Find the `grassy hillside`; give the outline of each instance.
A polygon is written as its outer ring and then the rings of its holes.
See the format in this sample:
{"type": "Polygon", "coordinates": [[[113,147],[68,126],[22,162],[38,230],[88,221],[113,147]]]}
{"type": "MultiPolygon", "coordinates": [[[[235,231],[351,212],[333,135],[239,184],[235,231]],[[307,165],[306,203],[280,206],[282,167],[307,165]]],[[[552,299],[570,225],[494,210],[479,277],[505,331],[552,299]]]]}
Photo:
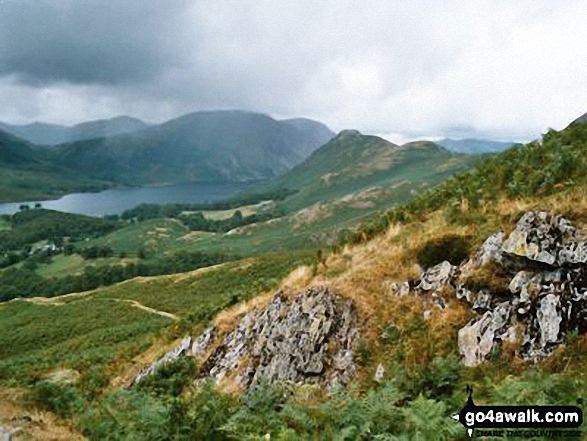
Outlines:
{"type": "Polygon", "coordinates": [[[186,231],[186,218],[199,212],[211,220],[227,219],[227,210],[203,210],[191,209],[193,214],[186,215],[187,207],[139,207],[126,213],[138,220],[152,216],[162,219],[139,222],[91,242],[96,245],[113,247],[116,251],[135,255],[140,247],[145,246],[157,253],[174,250],[217,252],[245,256],[295,249],[315,249],[328,246],[335,242],[341,231],[352,227],[375,212],[401,203],[430,188],[457,171],[466,169],[479,158],[466,155],[453,154],[432,143],[413,143],[400,147],[374,136],[365,136],[355,132],[343,132],[310,156],[306,161],[275,181],[250,190],[235,200],[229,211],[231,217],[239,210],[243,216],[266,212],[268,207],[278,214],[273,219],[242,226],[231,230],[186,231]],[[248,201],[265,200],[252,211],[248,201]],[[275,200],[259,199],[255,195],[265,195],[275,200]],[[238,200],[244,201],[242,206],[238,206],[238,200]]]}
{"type": "Polygon", "coordinates": [[[0,201],[47,199],[76,191],[94,191],[118,184],[135,185],[161,185],[185,182],[208,182],[252,180],[277,176],[299,163],[315,149],[329,140],[333,134],[321,123],[303,119],[277,121],[265,115],[236,111],[217,111],[192,113],[156,126],[148,126],[141,121],[126,117],[88,122],[69,128],[39,124],[17,128],[6,125],[0,125],[11,132],[25,135],[42,144],[71,141],[51,149],[39,147],[5,132],[0,133],[0,201]]]}
{"type": "MultiPolygon", "coordinates": [[[[524,211],[539,209],[565,215],[585,230],[587,223],[587,183],[584,172],[587,164],[587,125],[576,124],[563,131],[548,133],[543,140],[484,159],[468,172],[459,175],[380,216],[360,228],[353,243],[339,248],[311,269],[299,269],[282,281],[282,289],[296,291],[310,285],[326,285],[354,303],[361,319],[360,341],[354,357],[359,372],[350,390],[327,393],[312,385],[282,387],[264,385],[241,397],[225,395],[210,385],[194,386],[197,368],[188,361],[167,366],[142,387],[121,390],[142,367],[150,363],[187,332],[196,336],[211,319],[219,326],[229,327],[253,307],[259,307],[289,271],[302,263],[314,263],[306,256],[286,253],[234,262],[185,274],[132,280],[80,296],[35,300],[35,304],[16,301],[0,305],[0,347],[7,347],[0,363],[0,382],[6,386],[30,386],[37,407],[59,412],[89,438],[156,439],[167,433],[180,433],[188,439],[259,439],[269,434],[272,439],[413,439],[436,440],[467,439],[466,431],[449,417],[466,404],[466,385],[472,385],[476,404],[573,404],[587,393],[587,337],[571,333],[553,355],[537,363],[522,360],[516,350],[506,346],[492,354],[489,361],[472,368],[462,366],[457,347],[457,333],[472,317],[466,305],[453,299],[443,308],[427,306],[417,295],[395,296],[389,288],[395,282],[415,279],[431,250],[440,250],[440,259],[451,253],[455,243],[470,253],[495,231],[510,232],[524,211]],[[82,375],[76,385],[50,385],[40,380],[70,367],[82,375]],[[373,379],[380,365],[385,369],[381,384],[373,379]],[[144,314],[141,332],[135,314],[144,314]],[[264,293],[253,302],[242,302],[264,293]],[[12,341],[21,342],[15,350],[12,341]]],[[[307,233],[314,225],[338,225],[334,218],[308,206],[268,225],[248,226],[242,234],[227,235],[227,240],[246,240],[250,246],[262,237],[254,234],[264,228],[288,228],[287,241],[295,230],[307,233]]],[[[143,236],[172,227],[154,219],[126,227],[140,229],[143,236]]],[[[352,182],[373,174],[348,166],[352,182]]],[[[183,231],[177,231],[163,247],[180,242],[183,231]]],[[[198,240],[223,240],[224,235],[209,234],[198,240]]],[[[308,184],[323,175],[306,173],[308,184]]],[[[376,138],[369,147],[384,146],[376,138]]],[[[427,152],[435,146],[415,145],[427,152]]]]}
{"type": "Polygon", "coordinates": [[[287,188],[300,190],[282,204],[287,211],[296,211],[318,202],[331,201],[359,191],[375,188],[382,190],[398,189],[403,188],[402,192],[396,192],[393,202],[398,203],[409,198],[411,194],[426,186],[434,186],[456,171],[465,169],[475,162],[477,158],[466,155],[452,154],[434,143],[424,142],[410,143],[403,146],[398,146],[377,137],[363,135],[356,131],[344,131],[312,154],[309,158],[276,181],[269,184],[269,188],[287,188]]]}

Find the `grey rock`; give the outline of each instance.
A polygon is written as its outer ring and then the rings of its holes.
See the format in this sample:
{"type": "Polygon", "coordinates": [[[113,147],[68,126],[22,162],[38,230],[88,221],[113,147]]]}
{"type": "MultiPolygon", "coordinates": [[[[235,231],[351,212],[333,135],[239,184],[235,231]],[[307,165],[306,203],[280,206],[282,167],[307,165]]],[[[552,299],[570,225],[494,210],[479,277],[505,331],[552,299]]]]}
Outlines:
{"type": "Polygon", "coordinates": [[[541,334],[540,342],[543,347],[550,343],[555,343],[557,342],[560,329],[560,324],[562,320],[560,313],[560,302],[559,297],[553,294],[549,294],[541,300],[540,307],[537,313],[537,318],[541,334]]]}
{"type": "Polygon", "coordinates": [[[484,290],[480,290],[474,297],[474,300],[472,306],[472,310],[486,310],[490,309],[492,298],[491,293],[484,290]]]}
{"type": "MultiPolygon", "coordinates": [[[[521,331],[520,355],[525,359],[538,360],[548,356],[564,339],[565,334],[573,330],[583,333],[587,332],[587,255],[586,240],[567,219],[544,212],[528,212],[521,218],[515,229],[503,243],[501,259],[493,260],[502,266],[503,274],[511,274],[511,279],[503,292],[472,292],[463,285],[458,285],[457,298],[472,302],[472,309],[482,312],[482,316],[474,319],[459,332],[459,349],[466,365],[472,366],[483,361],[492,348],[504,341],[516,342],[517,329],[521,331]]],[[[469,272],[481,263],[472,259],[467,263],[469,272]]]]}
{"type": "Polygon", "coordinates": [[[425,291],[439,291],[455,277],[456,267],[451,264],[447,261],[445,261],[425,271],[422,275],[418,288],[425,291]]]}
{"type": "Polygon", "coordinates": [[[474,319],[458,332],[458,343],[459,351],[464,357],[464,364],[470,367],[475,366],[484,361],[487,355],[491,353],[497,341],[501,341],[506,340],[511,341],[513,332],[513,338],[515,338],[515,328],[510,327],[511,307],[507,301],[498,305],[494,311],[488,311],[479,319],[474,319]]]}
{"type": "Polygon", "coordinates": [[[585,241],[578,239],[577,231],[568,220],[560,216],[555,216],[545,212],[527,212],[517,224],[516,228],[504,242],[502,247],[503,251],[511,255],[525,258],[549,265],[573,263],[587,263],[587,248],[585,241]]]}
{"type": "Polygon", "coordinates": [[[216,332],[214,327],[209,327],[196,339],[193,342],[191,350],[192,356],[197,358],[203,356],[208,350],[214,341],[216,332]]]}
{"type": "Polygon", "coordinates": [[[494,331],[491,325],[492,321],[492,313],[488,311],[478,320],[473,321],[468,324],[458,332],[458,345],[459,351],[464,357],[463,363],[467,366],[471,367],[475,366],[484,361],[486,356],[491,352],[494,342],[494,331]]]}
{"type": "Polygon", "coordinates": [[[505,236],[505,233],[501,232],[498,232],[487,239],[481,247],[475,258],[476,263],[481,266],[486,265],[492,262],[501,263],[503,259],[503,252],[502,248],[505,236]]]}
{"type": "Polygon", "coordinates": [[[357,315],[351,302],[345,301],[328,289],[319,287],[309,289],[289,301],[279,292],[264,310],[251,312],[242,319],[233,331],[226,336],[221,344],[201,367],[202,375],[212,377],[218,382],[230,376],[235,377],[240,384],[245,387],[255,386],[262,377],[272,382],[311,383],[320,383],[328,385],[346,385],[355,373],[356,369],[353,360],[353,347],[358,335],[357,315]]]}
{"type": "Polygon", "coordinates": [[[386,371],[382,364],[380,364],[382,363],[378,364],[375,374],[374,379],[377,383],[381,383],[382,382],[386,371]]]}
{"type": "Polygon", "coordinates": [[[391,293],[394,295],[401,297],[408,295],[410,291],[410,287],[409,282],[405,281],[403,282],[395,282],[391,283],[390,288],[391,293]]]}

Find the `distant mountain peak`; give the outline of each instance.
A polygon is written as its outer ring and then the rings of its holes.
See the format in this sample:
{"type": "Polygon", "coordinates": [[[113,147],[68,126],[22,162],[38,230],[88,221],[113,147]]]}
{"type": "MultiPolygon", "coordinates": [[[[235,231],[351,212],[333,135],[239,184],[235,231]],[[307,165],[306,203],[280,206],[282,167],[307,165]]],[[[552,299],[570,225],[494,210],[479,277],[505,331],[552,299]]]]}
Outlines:
{"type": "Polygon", "coordinates": [[[345,129],[338,133],[337,138],[343,138],[352,137],[363,136],[362,133],[357,130],[353,129],[345,129]]]}
{"type": "Polygon", "coordinates": [[[515,142],[503,141],[495,141],[483,139],[470,138],[462,139],[453,139],[447,138],[437,141],[435,143],[450,151],[458,153],[476,154],[487,153],[498,153],[516,144],[515,142]]]}

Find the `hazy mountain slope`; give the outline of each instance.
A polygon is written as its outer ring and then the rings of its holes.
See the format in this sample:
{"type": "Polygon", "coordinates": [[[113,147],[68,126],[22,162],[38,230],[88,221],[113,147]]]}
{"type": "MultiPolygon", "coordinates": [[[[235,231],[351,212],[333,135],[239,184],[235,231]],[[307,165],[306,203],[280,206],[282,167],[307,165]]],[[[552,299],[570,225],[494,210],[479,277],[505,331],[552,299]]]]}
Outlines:
{"type": "Polygon", "coordinates": [[[21,166],[30,166],[39,163],[39,159],[38,159],[32,144],[22,139],[8,133],[0,130],[0,164],[4,165],[21,166]]]}
{"type": "Polygon", "coordinates": [[[357,131],[348,130],[341,133],[316,151],[305,161],[269,186],[273,188],[288,188],[300,191],[286,200],[284,205],[290,210],[296,210],[317,202],[343,197],[349,194],[375,187],[385,190],[393,189],[401,200],[420,188],[430,185],[434,185],[457,170],[465,168],[476,160],[466,155],[452,153],[432,142],[419,142],[398,146],[376,136],[363,135],[357,131]],[[400,191],[406,195],[399,196],[400,191]]]}
{"type": "Polygon", "coordinates": [[[193,113],[134,133],[61,145],[56,148],[56,156],[59,162],[71,169],[91,176],[131,184],[158,184],[191,181],[237,181],[268,178],[282,174],[303,160],[309,151],[321,145],[326,137],[322,131],[316,131],[315,125],[309,125],[311,130],[306,130],[308,123],[297,127],[290,122],[281,122],[262,114],[239,111],[212,111],[193,113]]]}
{"type": "Polygon", "coordinates": [[[69,127],[60,125],[41,123],[38,122],[25,125],[12,125],[4,123],[0,123],[0,129],[18,136],[33,143],[41,145],[54,145],[64,143],[101,137],[112,136],[120,134],[133,132],[148,127],[149,125],[138,119],[126,116],[121,116],[113,118],[86,122],[69,127]]]}
{"type": "Polygon", "coordinates": [[[300,131],[308,136],[308,140],[306,144],[299,146],[299,150],[303,155],[305,157],[309,156],[316,148],[326,143],[335,136],[335,133],[330,130],[325,124],[306,118],[296,118],[292,119],[281,120],[280,122],[285,125],[289,126],[296,131],[300,131]]]}
{"type": "Polygon", "coordinates": [[[69,141],[69,128],[65,126],[37,122],[24,125],[13,125],[0,122],[0,129],[31,142],[42,145],[51,145],[69,141]]]}
{"type": "Polygon", "coordinates": [[[107,187],[107,183],[92,180],[78,175],[54,163],[49,159],[45,150],[41,149],[26,141],[5,132],[0,131],[0,202],[41,199],[45,199],[60,196],[67,192],[80,191],[92,191],[107,187]]]}
{"type": "Polygon", "coordinates": [[[81,140],[93,139],[93,138],[114,136],[119,134],[130,133],[149,127],[149,125],[139,119],[126,116],[120,116],[110,119],[98,120],[81,123],[70,128],[69,139],[62,142],[71,142],[81,140]]]}
{"type": "Polygon", "coordinates": [[[476,139],[447,139],[449,138],[436,141],[436,143],[446,148],[447,150],[460,153],[476,154],[483,153],[496,153],[504,150],[515,144],[514,142],[505,142],[476,139]]]}

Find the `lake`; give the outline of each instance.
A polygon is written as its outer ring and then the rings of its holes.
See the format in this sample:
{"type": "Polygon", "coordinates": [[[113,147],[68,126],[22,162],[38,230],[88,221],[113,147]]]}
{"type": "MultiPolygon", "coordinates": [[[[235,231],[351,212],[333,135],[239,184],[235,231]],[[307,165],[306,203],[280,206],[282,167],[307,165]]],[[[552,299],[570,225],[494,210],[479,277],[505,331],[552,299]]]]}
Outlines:
{"type": "Polygon", "coordinates": [[[227,198],[252,185],[252,183],[189,183],[163,187],[118,188],[105,190],[97,193],[74,193],[66,195],[59,199],[46,201],[31,201],[11,203],[0,203],[0,214],[13,214],[17,212],[22,204],[28,204],[32,209],[37,202],[41,203],[43,208],[65,212],[96,216],[119,214],[142,203],[168,204],[173,203],[201,203],[217,201],[227,198]]]}

